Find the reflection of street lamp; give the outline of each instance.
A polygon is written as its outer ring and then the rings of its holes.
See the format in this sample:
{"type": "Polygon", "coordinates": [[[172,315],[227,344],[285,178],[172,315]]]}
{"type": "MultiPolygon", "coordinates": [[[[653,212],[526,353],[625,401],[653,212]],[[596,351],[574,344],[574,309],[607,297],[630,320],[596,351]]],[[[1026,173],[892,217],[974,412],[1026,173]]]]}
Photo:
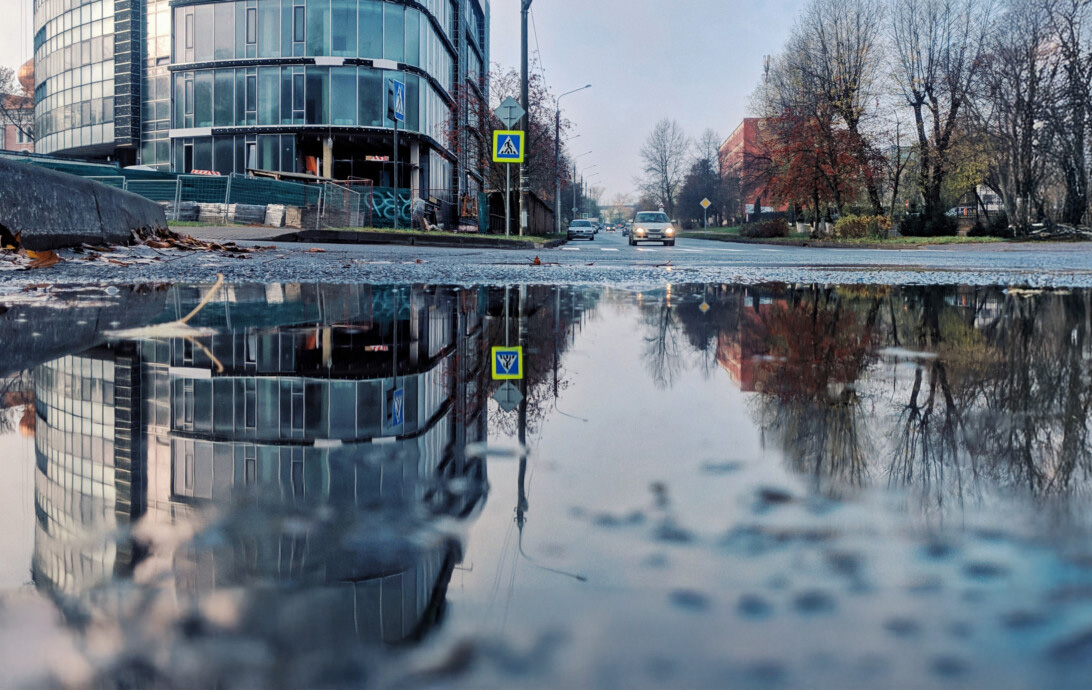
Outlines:
{"type": "Polygon", "coordinates": [[[556,233],[561,234],[560,193],[560,100],[566,96],[592,87],[590,83],[584,86],[564,93],[557,97],[555,101],[555,198],[554,209],[555,213],[556,233]]]}

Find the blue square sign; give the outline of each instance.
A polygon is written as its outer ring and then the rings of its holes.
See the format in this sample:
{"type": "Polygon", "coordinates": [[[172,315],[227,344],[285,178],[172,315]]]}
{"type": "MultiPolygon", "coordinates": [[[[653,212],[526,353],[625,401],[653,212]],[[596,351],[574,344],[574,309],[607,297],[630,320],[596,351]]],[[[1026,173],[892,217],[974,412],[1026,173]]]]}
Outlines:
{"type": "Polygon", "coordinates": [[[391,118],[398,122],[405,123],[406,103],[406,90],[405,83],[391,78],[388,82],[388,113],[391,118]]]}

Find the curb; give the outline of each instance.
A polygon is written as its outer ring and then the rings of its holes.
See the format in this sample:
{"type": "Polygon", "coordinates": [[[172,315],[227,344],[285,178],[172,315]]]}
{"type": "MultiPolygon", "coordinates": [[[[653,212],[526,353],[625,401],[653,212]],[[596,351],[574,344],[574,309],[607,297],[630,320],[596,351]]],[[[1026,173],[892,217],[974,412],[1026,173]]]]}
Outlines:
{"type": "Polygon", "coordinates": [[[468,235],[464,238],[432,237],[395,233],[340,231],[301,231],[294,233],[289,233],[272,238],[273,241],[292,242],[306,242],[340,244],[366,244],[429,247],[510,249],[526,250],[558,247],[568,240],[562,239],[552,240],[545,242],[506,240],[468,235]]]}
{"type": "MultiPolygon", "coordinates": [[[[913,244],[897,245],[878,243],[861,244],[857,243],[832,242],[814,239],[791,239],[785,238],[778,241],[771,241],[777,238],[747,238],[731,236],[716,237],[700,236],[688,233],[680,233],[679,238],[721,242],[747,244],[761,244],[769,246],[788,246],[835,249],[860,249],[898,251],[910,251],[940,246],[957,247],[961,245],[981,246],[985,243],[962,243],[930,244],[913,244]]],[[[989,243],[993,244],[1005,244],[1003,243],[989,243]]]]}

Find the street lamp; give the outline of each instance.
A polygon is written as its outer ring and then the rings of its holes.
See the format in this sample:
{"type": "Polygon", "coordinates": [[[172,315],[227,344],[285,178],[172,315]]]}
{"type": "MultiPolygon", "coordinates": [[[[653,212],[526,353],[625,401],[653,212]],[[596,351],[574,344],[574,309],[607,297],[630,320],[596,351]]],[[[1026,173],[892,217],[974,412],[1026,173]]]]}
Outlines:
{"type": "MultiPolygon", "coordinates": [[[[590,150],[573,157],[573,176],[572,180],[573,192],[573,206],[572,210],[574,217],[578,210],[577,201],[577,192],[576,175],[577,171],[576,164],[576,159],[592,153],[592,151],[590,150]]],[[[559,220],[560,215],[556,216],[559,220]]],[[[558,234],[560,234],[560,230],[558,230],[558,234]]]]}
{"type": "Polygon", "coordinates": [[[591,83],[584,86],[564,93],[557,97],[555,101],[555,202],[554,207],[555,215],[556,233],[561,234],[560,192],[560,100],[566,96],[592,87],[591,83]]]}
{"type": "MultiPolygon", "coordinates": [[[[583,192],[584,200],[585,205],[588,206],[587,187],[590,183],[590,180],[601,175],[598,171],[584,177],[585,188],[583,192]]],[[[588,170],[599,166],[595,165],[588,168],[588,170]]],[[[590,214],[590,206],[588,211],[590,214]]]]}

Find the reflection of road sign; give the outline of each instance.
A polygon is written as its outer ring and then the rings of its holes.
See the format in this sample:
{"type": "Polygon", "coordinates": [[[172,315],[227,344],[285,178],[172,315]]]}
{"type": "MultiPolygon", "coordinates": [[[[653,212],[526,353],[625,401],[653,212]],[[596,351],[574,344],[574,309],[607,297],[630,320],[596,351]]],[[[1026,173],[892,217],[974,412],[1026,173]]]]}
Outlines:
{"type": "Polygon", "coordinates": [[[389,389],[387,392],[387,429],[394,429],[398,428],[405,424],[406,418],[406,397],[404,389],[389,389]]]}
{"type": "Polygon", "coordinates": [[[708,209],[712,202],[706,198],[702,198],[704,199],[700,202],[701,206],[705,209],[708,209]]]}
{"type": "Polygon", "coordinates": [[[703,301],[699,306],[699,310],[704,314],[710,310],[710,306],[707,302],[703,301]]]}
{"type": "Polygon", "coordinates": [[[391,426],[401,426],[404,422],[404,389],[394,389],[392,397],[391,422],[391,426]]]}
{"type": "Polygon", "coordinates": [[[519,380],[523,378],[523,364],[522,347],[492,347],[492,379],[497,380],[519,380]]]}
{"type": "Polygon", "coordinates": [[[503,122],[505,126],[510,128],[516,125],[523,117],[526,113],[525,109],[513,97],[508,97],[493,113],[503,122]]]}
{"type": "Polygon", "coordinates": [[[517,387],[510,382],[506,381],[494,394],[493,397],[505,412],[510,412],[516,409],[523,400],[523,396],[517,387]]]}
{"type": "Polygon", "coordinates": [[[493,143],[493,161],[501,163],[524,163],[524,131],[516,131],[496,130],[494,134],[493,143]]]}
{"type": "Polygon", "coordinates": [[[390,117],[400,123],[405,122],[406,102],[406,90],[404,82],[391,79],[388,82],[388,113],[390,117]]]}

